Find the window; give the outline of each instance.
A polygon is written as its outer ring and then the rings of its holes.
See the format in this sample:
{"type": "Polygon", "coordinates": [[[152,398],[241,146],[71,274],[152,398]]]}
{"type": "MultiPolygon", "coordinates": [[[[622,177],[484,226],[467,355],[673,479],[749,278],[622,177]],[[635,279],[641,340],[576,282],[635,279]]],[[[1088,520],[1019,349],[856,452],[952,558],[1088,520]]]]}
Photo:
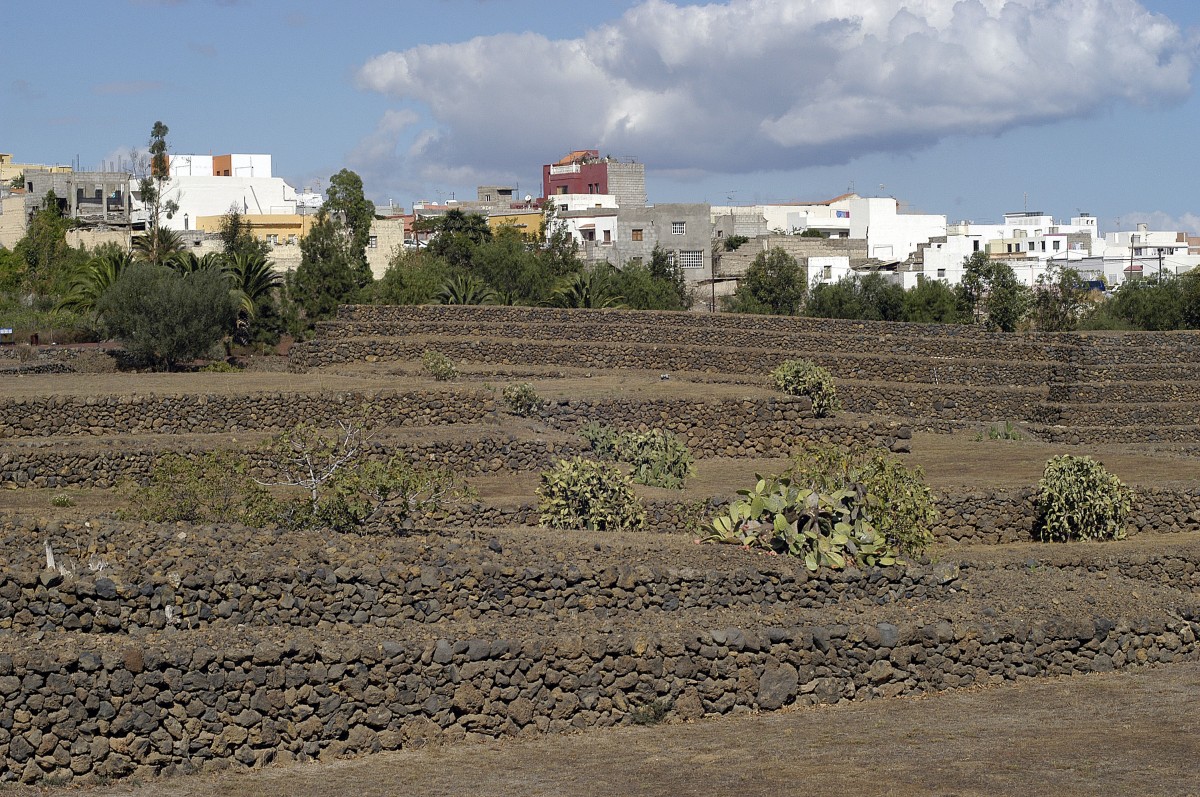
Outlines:
{"type": "Polygon", "coordinates": [[[631,234],[631,240],[639,242],[644,240],[643,235],[643,229],[632,229],[631,234]]]}
{"type": "Polygon", "coordinates": [[[698,269],[703,268],[703,251],[697,250],[695,251],[681,251],[679,254],[679,263],[681,268],[686,269],[698,269]]]}
{"type": "Polygon", "coordinates": [[[678,253],[674,250],[672,250],[667,252],[667,256],[668,264],[673,267],[676,265],[678,259],[677,256],[678,253]]]}
{"type": "Polygon", "coordinates": [[[682,235],[686,234],[686,221],[673,221],[671,225],[671,231],[673,235],[682,235]]]}
{"type": "Polygon", "coordinates": [[[287,243],[290,245],[296,245],[298,241],[298,238],[296,234],[289,234],[288,236],[287,243]]]}
{"type": "Polygon", "coordinates": [[[377,236],[371,235],[368,239],[368,248],[373,249],[377,248],[378,243],[377,236]]]}
{"type": "Polygon", "coordinates": [[[595,235],[595,229],[586,229],[581,231],[581,233],[583,240],[593,242],[596,240],[595,235]]]}
{"type": "Polygon", "coordinates": [[[973,252],[980,252],[980,240],[976,239],[973,242],[973,252]]]}
{"type": "Polygon", "coordinates": [[[1060,250],[1060,243],[1062,243],[1058,240],[1054,240],[1053,242],[1052,248],[1055,252],[1060,250]]]}
{"type": "Polygon", "coordinates": [[[824,265],[822,268],[822,278],[826,280],[832,279],[832,265],[824,265]]]}
{"type": "Polygon", "coordinates": [[[603,243],[608,244],[612,244],[612,237],[611,230],[605,229],[603,232],[603,243]]]}
{"type": "Polygon", "coordinates": [[[273,247],[278,245],[278,234],[267,234],[267,240],[269,245],[273,247]]]}
{"type": "Polygon", "coordinates": [[[937,268],[937,279],[944,279],[946,276],[946,268],[937,268]]]}

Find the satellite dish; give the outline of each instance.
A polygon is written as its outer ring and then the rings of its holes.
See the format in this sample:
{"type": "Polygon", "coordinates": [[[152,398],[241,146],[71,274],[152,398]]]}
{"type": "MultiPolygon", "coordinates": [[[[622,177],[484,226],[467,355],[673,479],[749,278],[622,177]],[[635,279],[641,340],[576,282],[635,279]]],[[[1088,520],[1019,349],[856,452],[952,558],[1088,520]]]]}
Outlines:
{"type": "Polygon", "coordinates": [[[531,201],[532,197],[531,195],[527,194],[524,197],[524,201],[527,203],[531,201]]]}

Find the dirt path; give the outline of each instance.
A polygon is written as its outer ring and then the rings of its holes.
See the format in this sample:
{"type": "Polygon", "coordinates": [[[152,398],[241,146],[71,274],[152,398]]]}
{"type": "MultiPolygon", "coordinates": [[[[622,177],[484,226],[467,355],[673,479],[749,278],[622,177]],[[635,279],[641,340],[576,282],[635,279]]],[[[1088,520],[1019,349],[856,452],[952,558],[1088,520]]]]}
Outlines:
{"type": "MultiPolygon", "coordinates": [[[[90,797],[119,794],[150,797],[354,795],[364,797],[399,795],[511,795],[525,797],[624,795],[869,795],[981,797],[995,795],[1200,795],[1195,763],[1200,751],[1200,708],[1194,698],[1200,687],[1200,663],[1187,663],[1129,673],[1054,679],[993,688],[666,726],[615,729],[581,734],[374,755],[354,761],[272,767],[258,772],[196,776],[84,791],[90,797]]],[[[16,789],[13,795],[66,793],[16,789]]]]}

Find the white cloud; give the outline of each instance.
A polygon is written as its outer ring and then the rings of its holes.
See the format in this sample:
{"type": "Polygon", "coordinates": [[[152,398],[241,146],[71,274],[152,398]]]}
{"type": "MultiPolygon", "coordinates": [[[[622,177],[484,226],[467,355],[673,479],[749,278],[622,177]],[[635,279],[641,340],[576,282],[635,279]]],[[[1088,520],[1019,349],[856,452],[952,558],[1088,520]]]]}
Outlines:
{"type": "Polygon", "coordinates": [[[1176,24],[1130,0],[738,0],[684,7],[664,0],[645,0],[620,18],[577,39],[553,40],[534,33],[489,35],[461,43],[423,45],[374,57],[357,72],[360,86],[426,109],[434,124],[421,135],[411,156],[425,167],[528,169],[575,147],[597,147],[606,153],[636,155],[657,169],[706,172],[744,172],[836,164],[870,152],[912,150],[956,134],[993,134],[1016,127],[1087,116],[1117,100],[1154,106],[1187,96],[1198,50],[1176,24]]]}
{"type": "Polygon", "coordinates": [[[1194,235],[1200,233],[1200,215],[1193,213],[1185,213],[1180,216],[1174,216],[1163,211],[1136,211],[1122,214],[1119,220],[1121,229],[1127,230],[1134,229],[1137,224],[1145,223],[1150,231],[1165,231],[1186,232],[1194,235]]]}

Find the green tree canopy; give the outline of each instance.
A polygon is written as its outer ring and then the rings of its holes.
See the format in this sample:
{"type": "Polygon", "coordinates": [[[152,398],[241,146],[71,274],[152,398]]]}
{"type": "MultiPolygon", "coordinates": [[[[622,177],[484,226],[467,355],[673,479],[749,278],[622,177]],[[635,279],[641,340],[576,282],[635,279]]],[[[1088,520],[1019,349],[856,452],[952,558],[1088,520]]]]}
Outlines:
{"type": "Polygon", "coordinates": [[[919,323],[956,323],[960,320],[955,293],[944,280],[935,280],[919,277],[916,286],[904,293],[904,320],[919,323]]]}
{"type": "Polygon", "coordinates": [[[179,362],[204,355],[235,326],[236,306],[224,275],[210,269],[181,275],[168,268],[149,263],[132,263],[100,297],[97,306],[104,332],[122,343],[133,358],[158,368],[173,369],[179,362]]]}
{"type": "Polygon", "coordinates": [[[1026,314],[1030,300],[1030,290],[1021,284],[1009,264],[991,260],[985,252],[975,252],[964,261],[964,275],[957,292],[960,315],[966,322],[984,320],[990,328],[1008,332],[1014,331],[1026,314]]]}
{"type": "Polygon", "coordinates": [[[1036,329],[1045,332],[1071,331],[1077,327],[1088,293],[1088,284],[1076,270],[1051,264],[1037,280],[1031,304],[1031,318],[1036,329]]]}
{"type": "Polygon", "coordinates": [[[344,169],[331,176],[324,207],[331,217],[340,222],[350,239],[352,251],[364,253],[369,240],[370,227],[374,219],[375,211],[374,203],[365,198],[363,184],[360,176],[352,171],[344,169]]]}
{"type": "Polygon", "coordinates": [[[448,211],[436,221],[437,235],[430,241],[427,251],[432,255],[445,259],[452,269],[470,269],[476,249],[482,244],[492,239],[492,233],[485,216],[477,213],[466,213],[456,208],[448,211]]]}
{"type": "Polygon", "coordinates": [[[785,315],[798,315],[808,290],[804,270],[795,259],[779,247],[757,255],[745,274],[738,281],[738,286],[734,296],[726,300],[726,309],[734,312],[785,315]]]}
{"type": "Polygon", "coordinates": [[[469,269],[496,292],[498,302],[533,305],[547,298],[554,282],[554,276],[544,260],[515,227],[505,226],[497,230],[491,237],[484,240],[475,247],[471,256],[469,269]]]}
{"type": "Polygon", "coordinates": [[[73,224],[62,213],[57,198],[51,190],[45,196],[41,209],[34,213],[25,234],[14,246],[10,267],[0,280],[9,290],[17,289],[41,296],[59,294],[66,290],[72,275],[89,258],[85,249],[71,247],[66,241],[66,233],[73,224]]]}
{"type": "Polygon", "coordinates": [[[317,222],[301,242],[301,263],[292,277],[289,287],[290,293],[303,309],[309,322],[332,317],[338,304],[355,301],[360,289],[371,283],[371,276],[365,262],[365,255],[352,249],[352,243],[341,224],[330,216],[324,206],[319,213],[317,222]]]}
{"type": "Polygon", "coordinates": [[[257,254],[265,258],[270,255],[270,245],[264,240],[260,240],[253,235],[251,226],[235,203],[221,219],[218,234],[221,241],[223,254],[230,256],[242,254],[252,255],[257,254]]]}
{"type": "Polygon", "coordinates": [[[433,257],[422,251],[398,250],[391,259],[384,275],[371,286],[371,299],[374,303],[404,305],[432,303],[440,289],[450,277],[450,270],[442,259],[433,257]]]}
{"type": "Polygon", "coordinates": [[[815,317],[867,320],[899,321],[904,319],[904,289],[878,273],[860,275],[847,275],[836,282],[819,284],[813,287],[805,305],[805,315],[815,317]]]}

